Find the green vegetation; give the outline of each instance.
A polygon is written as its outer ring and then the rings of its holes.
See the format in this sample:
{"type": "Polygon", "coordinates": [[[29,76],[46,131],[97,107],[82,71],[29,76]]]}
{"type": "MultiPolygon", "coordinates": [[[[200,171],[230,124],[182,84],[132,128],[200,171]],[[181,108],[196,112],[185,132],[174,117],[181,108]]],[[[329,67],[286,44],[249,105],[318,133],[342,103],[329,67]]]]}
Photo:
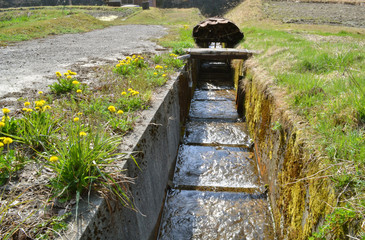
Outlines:
{"type": "Polygon", "coordinates": [[[160,39],[160,44],[165,47],[170,48],[172,48],[174,53],[179,55],[183,55],[185,53],[183,49],[191,48],[195,47],[195,43],[192,37],[192,28],[189,28],[188,25],[184,25],[184,27],[180,28],[176,28],[173,30],[171,30],[170,34],[165,36],[164,37],[160,39]]]}

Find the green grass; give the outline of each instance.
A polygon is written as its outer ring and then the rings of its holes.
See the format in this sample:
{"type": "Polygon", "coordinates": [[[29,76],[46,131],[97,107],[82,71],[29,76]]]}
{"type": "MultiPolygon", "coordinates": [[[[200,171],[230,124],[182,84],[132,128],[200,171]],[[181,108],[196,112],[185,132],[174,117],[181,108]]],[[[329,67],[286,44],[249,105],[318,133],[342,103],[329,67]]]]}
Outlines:
{"type": "Polygon", "coordinates": [[[191,48],[195,47],[195,43],[193,38],[192,37],[192,29],[186,25],[184,26],[179,28],[175,28],[171,30],[170,29],[170,34],[167,35],[160,39],[159,40],[160,44],[165,47],[170,48],[172,48],[174,53],[180,55],[184,54],[184,49],[191,48]]]}
{"type": "Polygon", "coordinates": [[[341,225],[341,221],[353,221],[362,215],[365,204],[361,197],[365,191],[365,63],[365,35],[348,31],[335,31],[331,28],[327,31],[320,30],[314,26],[312,30],[308,27],[304,30],[302,26],[297,28],[293,26],[278,26],[271,23],[264,26],[260,24],[252,24],[243,29],[246,38],[243,47],[263,51],[256,58],[259,63],[275,80],[275,85],[285,90],[286,94],[284,98],[294,111],[308,122],[312,136],[310,140],[314,150],[328,156],[329,160],[326,164],[336,166],[340,163],[347,167],[333,167],[331,178],[340,193],[345,187],[347,196],[356,196],[351,205],[346,206],[348,213],[342,218],[335,221],[329,217],[329,222],[316,236],[326,236],[328,228],[331,231],[341,225]]]}
{"type": "Polygon", "coordinates": [[[327,139],[326,143],[321,142],[318,146],[323,148],[330,157],[354,161],[365,164],[364,128],[365,120],[364,115],[365,93],[365,50],[363,46],[365,39],[364,35],[354,37],[350,34],[341,33],[344,38],[333,38],[339,34],[324,34],[320,32],[312,32],[310,37],[304,32],[293,33],[282,30],[271,30],[256,28],[245,28],[247,38],[244,47],[264,51],[258,58],[261,64],[275,77],[277,85],[287,90],[289,102],[299,115],[303,116],[319,134],[327,139]],[[324,37],[334,41],[314,41],[313,39],[324,37]]]}

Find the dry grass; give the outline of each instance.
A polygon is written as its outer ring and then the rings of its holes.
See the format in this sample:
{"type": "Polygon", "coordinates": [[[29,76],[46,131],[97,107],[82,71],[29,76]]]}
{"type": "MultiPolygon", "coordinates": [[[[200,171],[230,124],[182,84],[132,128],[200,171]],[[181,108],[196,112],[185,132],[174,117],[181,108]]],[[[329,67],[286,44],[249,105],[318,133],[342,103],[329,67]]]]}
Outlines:
{"type": "Polygon", "coordinates": [[[264,17],[264,15],[262,11],[262,1],[260,0],[251,0],[249,1],[244,1],[235,8],[228,12],[225,16],[227,18],[231,20],[240,26],[247,22],[262,20],[264,17]]]}

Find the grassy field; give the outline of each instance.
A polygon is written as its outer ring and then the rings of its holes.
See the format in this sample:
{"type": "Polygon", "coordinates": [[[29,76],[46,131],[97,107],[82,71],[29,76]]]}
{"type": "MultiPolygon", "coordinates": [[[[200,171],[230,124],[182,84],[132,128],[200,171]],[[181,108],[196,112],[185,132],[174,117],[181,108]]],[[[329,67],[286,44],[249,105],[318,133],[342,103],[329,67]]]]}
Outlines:
{"type": "Polygon", "coordinates": [[[261,10],[262,2],[258,0],[249,0],[241,4],[238,8],[227,14],[227,17],[238,23],[245,34],[245,41],[240,47],[262,51],[255,59],[274,81],[272,88],[278,87],[285,92],[282,97],[288,104],[293,111],[308,123],[308,143],[314,151],[328,159],[327,166],[332,166],[330,174],[338,192],[344,191],[341,201],[348,203],[343,205],[347,209],[345,214],[331,220],[328,228],[323,228],[313,235],[313,239],[322,239],[331,231],[336,231],[336,226],[341,226],[342,216],[350,216],[355,219],[364,217],[365,211],[365,99],[365,33],[364,29],[333,26],[284,24],[266,18],[265,14],[261,10]],[[252,9],[247,16],[240,14],[247,8],[252,9]]]}

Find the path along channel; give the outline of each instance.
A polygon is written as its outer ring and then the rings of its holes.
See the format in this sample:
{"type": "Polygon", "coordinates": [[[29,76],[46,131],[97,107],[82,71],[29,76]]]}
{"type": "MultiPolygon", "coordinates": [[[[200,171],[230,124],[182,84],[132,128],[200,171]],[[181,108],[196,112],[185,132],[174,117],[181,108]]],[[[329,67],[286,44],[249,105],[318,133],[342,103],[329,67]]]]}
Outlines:
{"type": "Polygon", "coordinates": [[[232,79],[230,66],[222,62],[207,62],[202,64],[195,92],[192,100],[183,142],[179,149],[173,180],[173,186],[167,194],[159,231],[158,239],[163,240],[179,239],[177,240],[190,239],[208,240],[215,239],[274,239],[274,233],[272,219],[266,194],[259,177],[255,156],[245,123],[237,113],[235,103],[235,92],[232,79]]]}

